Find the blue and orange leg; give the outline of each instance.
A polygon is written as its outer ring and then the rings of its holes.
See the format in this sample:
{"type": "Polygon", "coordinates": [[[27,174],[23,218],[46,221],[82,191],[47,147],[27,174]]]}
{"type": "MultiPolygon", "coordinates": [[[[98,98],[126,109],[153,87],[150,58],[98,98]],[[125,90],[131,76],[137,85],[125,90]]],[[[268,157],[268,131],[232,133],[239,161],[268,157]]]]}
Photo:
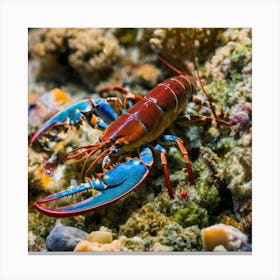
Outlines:
{"type": "Polygon", "coordinates": [[[166,144],[177,144],[183,156],[184,160],[185,161],[188,174],[188,177],[191,185],[195,185],[195,182],[192,170],[191,165],[188,154],[187,150],[185,147],[182,139],[176,136],[172,135],[162,135],[160,138],[161,141],[166,144]]]}
{"type": "Polygon", "coordinates": [[[174,194],[171,181],[170,178],[167,165],[166,150],[159,144],[158,144],[153,147],[160,152],[161,160],[162,165],[165,179],[166,185],[168,192],[169,195],[171,199],[174,199],[174,194]]]}

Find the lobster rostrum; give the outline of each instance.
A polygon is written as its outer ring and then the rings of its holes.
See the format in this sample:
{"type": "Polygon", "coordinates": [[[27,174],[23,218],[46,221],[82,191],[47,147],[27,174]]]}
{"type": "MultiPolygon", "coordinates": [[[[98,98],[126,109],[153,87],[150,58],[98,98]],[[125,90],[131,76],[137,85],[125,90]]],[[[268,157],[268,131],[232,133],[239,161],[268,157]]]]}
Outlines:
{"type": "MultiPolygon", "coordinates": [[[[93,144],[77,148],[66,154],[64,158],[64,162],[84,163],[83,172],[91,157],[96,156],[86,170],[87,174],[97,162],[103,159],[102,166],[104,172],[87,179],[85,183],[50,195],[34,203],[35,207],[44,214],[55,217],[64,217],[77,215],[103,207],[119,199],[136,188],[146,178],[153,163],[153,150],[159,150],[166,184],[170,198],[174,198],[172,187],[167,167],[166,149],[163,144],[176,144],[183,155],[186,165],[189,180],[191,185],[195,185],[195,182],[188,154],[182,139],[174,135],[162,135],[165,131],[174,122],[183,120],[189,122],[204,121],[208,122],[215,120],[217,124],[231,125],[217,116],[210,100],[208,99],[212,113],[211,117],[195,115],[185,116],[184,112],[188,102],[195,90],[195,84],[194,73],[186,73],[176,68],[162,58],[159,58],[178,75],[165,80],[149,91],[146,96],[136,95],[131,93],[120,87],[113,88],[120,91],[124,94],[123,108],[118,115],[111,105],[113,99],[116,109],[122,102],[117,98],[86,99],[72,105],[49,119],[34,135],[31,140],[30,145],[52,128],[56,126],[63,126],[67,129],[70,125],[79,127],[83,121],[87,121],[92,126],[104,131],[98,142],[93,144]],[[92,196],[76,203],[60,207],[48,207],[48,203],[59,200],[67,196],[79,194],[85,191],[92,191],[92,196]],[[139,158],[128,158],[125,162],[117,163],[118,159],[132,151],[139,151],[139,158]]],[[[204,89],[204,94],[208,97],[204,89]]]]}

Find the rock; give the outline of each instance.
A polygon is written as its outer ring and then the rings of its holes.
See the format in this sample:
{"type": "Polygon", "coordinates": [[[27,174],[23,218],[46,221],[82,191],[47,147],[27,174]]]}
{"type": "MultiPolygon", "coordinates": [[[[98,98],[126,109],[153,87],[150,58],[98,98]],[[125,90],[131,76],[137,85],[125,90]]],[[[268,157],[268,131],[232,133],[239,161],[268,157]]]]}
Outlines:
{"type": "Polygon", "coordinates": [[[77,245],[74,251],[77,252],[110,252],[127,251],[127,249],[122,246],[120,241],[119,240],[115,240],[110,243],[106,243],[104,244],[97,242],[91,242],[87,240],[81,240],[77,245]]]}
{"type": "Polygon", "coordinates": [[[224,246],[224,248],[231,251],[235,251],[240,250],[243,246],[247,244],[248,238],[246,235],[237,229],[231,226],[223,224],[217,224],[212,226],[205,228],[201,230],[201,234],[203,243],[203,246],[206,251],[213,251],[213,250],[216,246],[220,245],[224,246]]]}
{"type": "Polygon", "coordinates": [[[111,243],[113,240],[112,233],[107,231],[93,231],[87,236],[86,240],[92,242],[107,243],[111,243]]]}
{"type": "Polygon", "coordinates": [[[48,236],[46,240],[46,247],[48,251],[73,251],[79,241],[85,239],[89,235],[85,231],[78,229],[74,227],[60,225],[56,225],[52,230],[48,236]]]}
{"type": "Polygon", "coordinates": [[[217,246],[212,250],[215,252],[226,252],[227,251],[223,245],[219,245],[217,246]]]}

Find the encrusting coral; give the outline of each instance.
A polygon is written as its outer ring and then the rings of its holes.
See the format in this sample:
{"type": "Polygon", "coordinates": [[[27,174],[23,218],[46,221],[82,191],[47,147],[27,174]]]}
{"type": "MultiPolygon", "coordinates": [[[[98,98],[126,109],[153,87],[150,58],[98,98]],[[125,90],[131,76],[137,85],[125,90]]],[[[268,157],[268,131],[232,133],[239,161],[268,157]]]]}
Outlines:
{"type": "Polygon", "coordinates": [[[110,30],[103,29],[83,28],[44,28],[46,29],[31,30],[29,36],[29,54],[34,59],[40,59],[41,63],[41,69],[40,74],[44,76],[51,72],[53,76],[56,74],[63,74],[62,69],[67,70],[67,67],[79,75],[79,76],[89,88],[94,88],[101,78],[103,79],[111,73],[114,66],[124,54],[125,52],[123,48],[119,46],[117,39],[110,30]]]}

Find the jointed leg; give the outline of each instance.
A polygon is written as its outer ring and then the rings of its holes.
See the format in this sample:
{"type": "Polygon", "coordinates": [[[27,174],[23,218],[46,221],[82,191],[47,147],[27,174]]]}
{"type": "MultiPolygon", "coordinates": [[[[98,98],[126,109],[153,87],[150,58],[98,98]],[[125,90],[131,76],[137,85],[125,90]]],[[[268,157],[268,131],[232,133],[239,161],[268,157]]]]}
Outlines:
{"type": "Polygon", "coordinates": [[[143,96],[138,94],[134,94],[124,88],[120,86],[116,86],[114,87],[105,87],[100,90],[99,91],[100,95],[101,94],[105,92],[117,91],[123,94],[124,96],[124,102],[123,106],[125,110],[126,110],[136,103],[144,98],[143,96]]]}
{"type": "MultiPolygon", "coordinates": [[[[210,116],[207,116],[195,114],[192,114],[188,115],[180,115],[175,121],[175,123],[179,125],[181,127],[186,127],[192,125],[197,125],[201,124],[201,125],[210,123],[214,120],[216,122],[217,126],[224,125],[229,127],[234,125],[236,123],[233,121],[224,121],[222,118],[216,119],[210,116]]],[[[219,116],[219,117],[224,115],[224,111],[223,110],[219,116]]]]}
{"type": "Polygon", "coordinates": [[[154,148],[160,151],[161,160],[166,184],[170,198],[173,199],[174,199],[174,195],[171,182],[170,179],[169,173],[168,171],[167,164],[166,151],[161,145],[157,144],[154,148]]]}
{"type": "Polygon", "coordinates": [[[176,136],[172,135],[163,135],[161,138],[162,141],[166,142],[170,142],[177,143],[178,146],[180,150],[183,155],[185,161],[188,174],[189,180],[191,185],[195,185],[194,177],[193,174],[190,161],[189,158],[187,150],[184,146],[183,141],[182,139],[176,136]]]}

